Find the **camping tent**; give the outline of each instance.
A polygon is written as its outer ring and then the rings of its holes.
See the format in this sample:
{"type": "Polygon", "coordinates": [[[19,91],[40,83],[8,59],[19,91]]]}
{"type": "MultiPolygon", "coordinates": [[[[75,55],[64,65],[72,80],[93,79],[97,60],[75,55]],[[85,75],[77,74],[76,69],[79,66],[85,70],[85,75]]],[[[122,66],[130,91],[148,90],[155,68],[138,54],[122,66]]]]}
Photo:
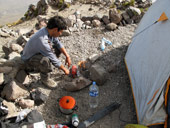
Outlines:
{"type": "Polygon", "coordinates": [[[137,116],[139,124],[147,125],[164,124],[167,115],[165,102],[168,100],[164,97],[167,97],[168,87],[169,82],[167,82],[169,78],[170,74],[170,16],[170,0],[157,0],[148,10],[142,19],[132,39],[132,43],[129,46],[125,57],[125,61],[129,75],[133,94],[135,103],[137,116]]]}

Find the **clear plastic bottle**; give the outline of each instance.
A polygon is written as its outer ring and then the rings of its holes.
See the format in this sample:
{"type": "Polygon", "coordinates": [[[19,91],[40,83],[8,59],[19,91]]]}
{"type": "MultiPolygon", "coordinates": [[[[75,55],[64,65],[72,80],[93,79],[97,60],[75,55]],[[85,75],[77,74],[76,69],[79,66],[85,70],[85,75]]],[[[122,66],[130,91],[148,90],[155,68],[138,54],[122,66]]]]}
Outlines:
{"type": "Polygon", "coordinates": [[[112,45],[112,42],[103,37],[102,40],[108,44],[108,45],[112,45]]]}
{"type": "Polygon", "coordinates": [[[96,108],[98,106],[98,102],[99,90],[98,85],[97,87],[96,82],[92,82],[94,83],[90,86],[89,91],[89,104],[91,108],[96,108]]]}
{"type": "Polygon", "coordinates": [[[105,47],[105,41],[103,39],[100,45],[101,50],[104,51],[105,47]]]}
{"type": "Polygon", "coordinates": [[[72,125],[76,127],[78,127],[79,123],[78,115],[77,114],[73,114],[72,117],[72,125]]]}

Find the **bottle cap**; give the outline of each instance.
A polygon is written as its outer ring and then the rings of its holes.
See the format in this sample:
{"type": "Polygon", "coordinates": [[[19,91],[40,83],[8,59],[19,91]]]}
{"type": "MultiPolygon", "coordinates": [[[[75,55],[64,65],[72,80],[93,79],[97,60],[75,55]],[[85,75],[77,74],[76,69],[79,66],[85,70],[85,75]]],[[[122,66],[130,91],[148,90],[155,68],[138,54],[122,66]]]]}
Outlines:
{"type": "Polygon", "coordinates": [[[94,81],[93,84],[94,85],[97,83],[94,81]]]}
{"type": "Polygon", "coordinates": [[[74,121],[73,124],[76,128],[77,127],[79,123],[80,122],[74,121]]]}

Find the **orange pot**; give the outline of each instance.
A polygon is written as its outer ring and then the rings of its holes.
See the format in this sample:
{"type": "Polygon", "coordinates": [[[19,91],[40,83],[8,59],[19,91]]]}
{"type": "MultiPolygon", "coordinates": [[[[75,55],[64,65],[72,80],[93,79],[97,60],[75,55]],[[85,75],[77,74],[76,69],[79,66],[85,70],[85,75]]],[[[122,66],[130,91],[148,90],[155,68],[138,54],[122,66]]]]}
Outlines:
{"type": "Polygon", "coordinates": [[[63,96],[63,97],[59,99],[59,105],[60,111],[64,114],[68,114],[66,115],[71,114],[74,112],[74,111],[78,109],[78,105],[77,107],[76,102],[74,98],[70,96],[63,96]]]}

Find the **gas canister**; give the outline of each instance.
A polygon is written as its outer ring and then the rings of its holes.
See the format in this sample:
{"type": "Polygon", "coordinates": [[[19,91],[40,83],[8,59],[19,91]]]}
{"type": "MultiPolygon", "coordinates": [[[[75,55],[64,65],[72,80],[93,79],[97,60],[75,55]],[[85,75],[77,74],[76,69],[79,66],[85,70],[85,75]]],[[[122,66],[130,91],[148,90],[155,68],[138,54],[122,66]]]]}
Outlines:
{"type": "Polygon", "coordinates": [[[73,77],[74,79],[76,77],[77,73],[77,66],[75,65],[73,65],[71,69],[71,74],[73,77]]]}

